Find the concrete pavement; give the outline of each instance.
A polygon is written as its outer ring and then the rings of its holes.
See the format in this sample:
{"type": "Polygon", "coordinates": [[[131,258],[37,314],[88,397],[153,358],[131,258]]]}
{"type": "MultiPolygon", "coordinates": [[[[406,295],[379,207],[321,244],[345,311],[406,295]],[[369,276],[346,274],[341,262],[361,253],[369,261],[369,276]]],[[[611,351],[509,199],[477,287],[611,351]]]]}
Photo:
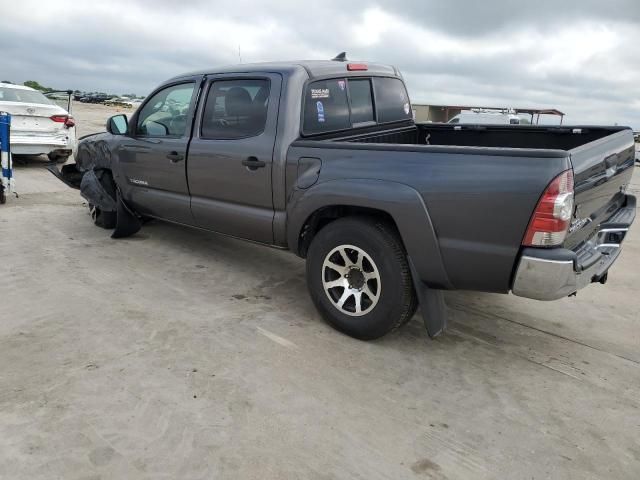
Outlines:
{"type": "MultiPolygon", "coordinates": [[[[379,341],[366,343],[343,336],[322,322],[306,293],[303,262],[289,253],[155,221],[130,239],[111,240],[108,232],[94,227],[82,199],[43,169],[43,163],[35,160],[15,170],[21,197],[0,208],[0,478],[5,479],[383,479],[637,479],[640,475],[640,294],[640,227],[634,227],[606,286],[594,285],[574,297],[547,304],[511,296],[457,292],[446,294],[451,319],[448,333],[430,342],[417,315],[405,328],[379,341]]],[[[632,188],[640,194],[638,174],[632,188]]]]}

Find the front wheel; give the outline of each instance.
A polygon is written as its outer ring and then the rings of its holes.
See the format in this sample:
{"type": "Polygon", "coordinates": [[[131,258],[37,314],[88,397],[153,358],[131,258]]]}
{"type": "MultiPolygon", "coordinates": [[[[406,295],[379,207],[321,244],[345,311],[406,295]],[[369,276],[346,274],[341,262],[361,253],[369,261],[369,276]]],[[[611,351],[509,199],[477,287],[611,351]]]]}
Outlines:
{"type": "Polygon", "coordinates": [[[89,204],[89,208],[90,214],[95,225],[101,228],[108,229],[114,229],[116,225],[117,221],[117,216],[116,212],[112,212],[104,211],[98,207],[92,204],[89,204]]]}
{"type": "Polygon", "coordinates": [[[313,302],[328,323],[343,333],[362,340],[368,340],[378,338],[406,323],[415,313],[417,303],[407,258],[401,241],[395,229],[385,222],[366,218],[351,217],[336,220],[325,227],[313,238],[308,251],[306,269],[307,283],[313,302]]]}

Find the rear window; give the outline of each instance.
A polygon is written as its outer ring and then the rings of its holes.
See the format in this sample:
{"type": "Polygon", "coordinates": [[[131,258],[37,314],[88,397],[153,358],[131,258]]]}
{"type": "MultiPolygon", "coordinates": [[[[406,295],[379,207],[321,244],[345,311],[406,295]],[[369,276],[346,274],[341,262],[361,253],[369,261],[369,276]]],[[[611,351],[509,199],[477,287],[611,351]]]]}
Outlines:
{"type": "Polygon", "coordinates": [[[41,93],[37,91],[3,87],[0,87],[0,101],[27,103],[50,105],[54,103],[41,93]]]}
{"type": "Polygon", "coordinates": [[[371,83],[369,79],[360,79],[356,80],[349,80],[348,84],[351,103],[351,120],[354,125],[362,123],[371,122],[375,121],[372,96],[371,83]]]}
{"type": "Polygon", "coordinates": [[[409,98],[403,82],[395,78],[389,78],[379,77],[374,79],[374,83],[377,115],[379,123],[385,123],[412,119],[411,107],[409,102],[409,98]]]}
{"type": "Polygon", "coordinates": [[[350,121],[345,79],[332,79],[330,80],[317,81],[308,85],[305,96],[304,119],[304,124],[303,128],[306,133],[320,133],[351,128],[350,121]]]}
{"type": "Polygon", "coordinates": [[[304,134],[313,134],[337,131],[370,124],[391,122],[412,119],[411,110],[407,93],[403,83],[398,78],[345,78],[323,80],[310,83],[306,88],[304,108],[303,130],[304,134]]]}

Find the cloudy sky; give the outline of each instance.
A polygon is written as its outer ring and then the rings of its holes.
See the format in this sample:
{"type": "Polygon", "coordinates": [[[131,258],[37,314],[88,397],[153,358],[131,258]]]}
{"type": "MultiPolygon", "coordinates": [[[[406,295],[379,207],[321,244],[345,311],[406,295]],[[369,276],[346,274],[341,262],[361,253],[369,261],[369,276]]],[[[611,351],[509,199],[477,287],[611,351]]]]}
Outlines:
{"type": "Polygon", "coordinates": [[[244,62],[299,59],[327,59],[346,49],[349,58],[396,64],[404,73],[413,103],[476,104],[497,106],[558,108],[568,113],[568,123],[628,124],[640,130],[640,0],[537,0],[531,3],[513,0],[368,0],[278,1],[256,0],[111,0],[107,2],[55,0],[3,0],[11,7],[3,9],[0,79],[21,82],[32,79],[51,87],[144,94],[167,78],[186,71],[239,62],[238,45],[244,62]]]}

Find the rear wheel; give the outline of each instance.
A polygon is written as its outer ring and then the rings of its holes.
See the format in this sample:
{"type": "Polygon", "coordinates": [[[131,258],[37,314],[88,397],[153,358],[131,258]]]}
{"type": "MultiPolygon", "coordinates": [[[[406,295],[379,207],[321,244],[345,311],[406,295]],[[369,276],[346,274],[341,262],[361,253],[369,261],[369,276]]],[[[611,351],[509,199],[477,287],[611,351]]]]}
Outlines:
{"type": "Polygon", "coordinates": [[[308,288],[315,305],[327,322],[335,328],[350,336],[365,340],[378,338],[406,323],[415,313],[417,303],[406,255],[401,240],[393,227],[382,221],[367,218],[349,217],[334,221],[322,229],[313,239],[308,251],[306,270],[308,288]]]}

